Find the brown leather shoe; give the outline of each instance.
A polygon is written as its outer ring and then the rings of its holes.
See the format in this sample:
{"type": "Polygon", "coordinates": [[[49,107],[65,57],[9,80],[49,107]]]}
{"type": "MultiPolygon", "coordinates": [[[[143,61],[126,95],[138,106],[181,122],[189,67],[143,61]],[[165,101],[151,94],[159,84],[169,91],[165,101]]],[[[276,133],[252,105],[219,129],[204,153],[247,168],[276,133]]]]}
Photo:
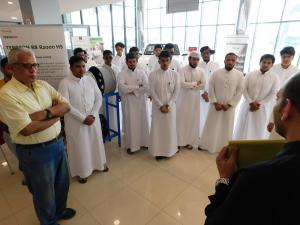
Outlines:
{"type": "Polygon", "coordinates": [[[185,146],[185,148],[189,149],[187,150],[192,150],[193,148],[193,146],[188,144],[188,145],[185,146]]]}
{"type": "Polygon", "coordinates": [[[82,184],[87,182],[88,179],[86,178],[80,178],[79,177],[78,182],[82,184]]]}

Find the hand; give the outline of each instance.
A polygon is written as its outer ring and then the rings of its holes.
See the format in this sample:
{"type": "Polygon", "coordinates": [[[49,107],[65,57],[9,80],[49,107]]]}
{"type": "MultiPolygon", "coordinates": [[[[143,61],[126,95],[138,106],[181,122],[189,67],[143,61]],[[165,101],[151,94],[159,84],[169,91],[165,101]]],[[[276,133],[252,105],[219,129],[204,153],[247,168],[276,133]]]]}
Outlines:
{"type": "Polygon", "coordinates": [[[267,126],[267,128],[268,132],[272,132],[272,131],[274,127],[274,123],[270,122],[269,123],[267,126]]]}
{"type": "Polygon", "coordinates": [[[198,82],[197,80],[197,86],[201,85],[202,83],[200,79],[198,82]]]}
{"type": "Polygon", "coordinates": [[[202,97],[205,101],[205,102],[209,102],[208,93],[206,91],[201,95],[202,97]]]}
{"type": "Polygon", "coordinates": [[[219,154],[216,159],[216,162],[218,169],[220,177],[221,178],[229,178],[229,180],[237,169],[237,164],[236,166],[237,160],[238,150],[236,147],[232,147],[230,148],[227,146],[223,148],[219,154]]]}
{"type": "Polygon", "coordinates": [[[53,99],[55,100],[52,100],[52,106],[55,106],[59,104],[59,101],[57,99],[53,99]]]}
{"type": "Polygon", "coordinates": [[[95,119],[95,117],[91,115],[88,115],[85,119],[83,123],[86,125],[90,126],[94,123],[95,119]]]}
{"type": "Polygon", "coordinates": [[[226,111],[231,107],[233,107],[229,104],[224,104],[223,106],[222,104],[222,108],[225,112],[226,111]]]}
{"type": "Polygon", "coordinates": [[[147,97],[151,100],[149,101],[152,101],[152,97],[150,96],[147,97]]]}
{"type": "Polygon", "coordinates": [[[223,109],[222,105],[218,103],[214,103],[214,104],[216,111],[221,111],[223,109]]]}
{"type": "Polygon", "coordinates": [[[142,86],[143,88],[143,84],[139,84],[140,89],[142,86]]]}
{"type": "Polygon", "coordinates": [[[160,107],[160,111],[163,113],[168,113],[169,109],[168,110],[168,106],[164,105],[160,107]]]}
{"type": "Polygon", "coordinates": [[[253,102],[249,104],[250,106],[250,111],[253,112],[257,111],[260,107],[260,104],[256,102],[253,102]]]}

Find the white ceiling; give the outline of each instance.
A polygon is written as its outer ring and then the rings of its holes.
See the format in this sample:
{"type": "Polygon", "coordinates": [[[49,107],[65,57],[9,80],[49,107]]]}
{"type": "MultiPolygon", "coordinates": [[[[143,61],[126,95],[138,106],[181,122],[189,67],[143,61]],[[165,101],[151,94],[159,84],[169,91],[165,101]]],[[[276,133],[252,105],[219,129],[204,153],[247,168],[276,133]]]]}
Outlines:
{"type": "MultiPolygon", "coordinates": [[[[82,9],[94,7],[102,5],[110,4],[115,2],[119,2],[121,0],[57,0],[59,1],[60,9],[61,14],[68,12],[76,11],[82,9]]],[[[0,0],[0,23],[3,22],[22,22],[22,17],[19,4],[19,0],[4,0],[0,0]],[[12,5],[8,4],[8,1],[13,2],[13,4],[12,5]],[[12,19],[12,17],[16,17],[18,19],[12,19]]]]}

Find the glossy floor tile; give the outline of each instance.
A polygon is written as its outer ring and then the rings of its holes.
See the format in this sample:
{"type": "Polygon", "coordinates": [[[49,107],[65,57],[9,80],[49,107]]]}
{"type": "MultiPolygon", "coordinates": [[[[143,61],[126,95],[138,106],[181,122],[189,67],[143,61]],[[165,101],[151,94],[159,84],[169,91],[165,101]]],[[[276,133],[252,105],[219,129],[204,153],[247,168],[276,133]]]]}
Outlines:
{"type": "MultiPolygon", "coordinates": [[[[60,225],[203,225],[205,218],[204,209],[208,202],[208,195],[213,194],[215,181],[218,176],[215,160],[216,155],[211,155],[206,152],[194,150],[190,151],[184,149],[169,160],[157,161],[144,149],[129,156],[124,149],[119,148],[116,142],[113,141],[105,144],[108,163],[110,169],[108,173],[95,172],[88,180],[87,184],[79,184],[76,179],[71,179],[68,206],[77,209],[77,214],[73,219],[66,221],[60,221],[60,225]]],[[[33,208],[32,198],[26,187],[21,185],[22,175],[18,170],[18,163],[14,155],[6,150],[8,159],[16,173],[12,176],[0,153],[0,225],[40,225],[33,208]]]]}

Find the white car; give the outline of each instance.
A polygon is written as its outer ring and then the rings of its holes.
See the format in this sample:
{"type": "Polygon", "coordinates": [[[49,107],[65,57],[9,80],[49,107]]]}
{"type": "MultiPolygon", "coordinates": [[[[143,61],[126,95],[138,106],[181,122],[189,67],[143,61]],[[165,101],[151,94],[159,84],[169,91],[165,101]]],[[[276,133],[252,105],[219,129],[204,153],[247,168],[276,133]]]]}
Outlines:
{"type": "MultiPolygon", "coordinates": [[[[148,44],[145,49],[142,55],[139,59],[139,63],[143,64],[141,65],[145,65],[149,66],[148,65],[149,58],[155,53],[153,53],[155,45],[160,44],[162,47],[163,50],[166,44],[167,43],[151,43],[153,44],[148,44]]],[[[184,65],[188,64],[187,63],[187,55],[189,54],[185,53],[181,54],[179,48],[177,44],[174,44],[174,52],[173,57],[177,59],[179,61],[184,65]]]]}

